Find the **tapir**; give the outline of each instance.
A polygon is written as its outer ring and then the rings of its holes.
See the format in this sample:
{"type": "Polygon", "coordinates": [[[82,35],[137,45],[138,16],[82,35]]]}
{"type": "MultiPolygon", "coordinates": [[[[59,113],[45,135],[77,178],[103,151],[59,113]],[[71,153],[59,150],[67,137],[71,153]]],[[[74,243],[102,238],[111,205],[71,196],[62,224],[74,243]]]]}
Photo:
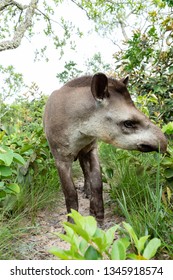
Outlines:
{"type": "Polygon", "coordinates": [[[58,90],[55,90],[49,97],[45,108],[44,117],[44,129],[51,151],[54,156],[60,179],[68,213],[73,209],[78,210],[78,200],[77,191],[73,182],[72,175],[72,162],[78,159],[84,175],[84,189],[86,194],[90,199],[90,214],[94,216],[98,222],[103,222],[104,216],[104,209],[102,189],[103,189],[101,173],[98,156],[97,141],[100,140],[111,144],[116,147],[129,150],[137,150],[143,152],[148,152],[155,151],[163,153],[167,150],[167,140],[160,128],[155,125],[151,120],[136,108],[130,96],[127,86],[129,78],[117,79],[109,77],[102,73],[96,73],[95,75],[76,78],[68,82],[58,90]]]}

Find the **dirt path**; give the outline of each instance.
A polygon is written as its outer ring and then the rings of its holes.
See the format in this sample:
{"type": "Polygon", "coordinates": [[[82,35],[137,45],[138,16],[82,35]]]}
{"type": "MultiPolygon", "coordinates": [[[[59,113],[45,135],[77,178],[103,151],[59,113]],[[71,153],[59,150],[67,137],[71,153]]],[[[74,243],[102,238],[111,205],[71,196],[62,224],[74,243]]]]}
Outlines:
{"type": "MultiPolygon", "coordinates": [[[[57,232],[62,232],[63,228],[61,223],[66,220],[66,210],[65,206],[64,197],[62,193],[58,193],[60,198],[57,202],[53,209],[46,209],[38,213],[36,220],[36,227],[30,233],[23,236],[20,241],[20,245],[17,250],[19,251],[16,252],[20,259],[54,259],[54,257],[47,251],[53,246],[55,246],[64,249],[68,249],[68,244],[62,241],[56,236],[52,233],[57,232]]],[[[110,204],[109,201],[108,186],[104,185],[104,190],[105,215],[104,224],[104,228],[108,228],[116,223],[120,223],[122,220],[121,218],[113,214],[113,209],[110,204]]],[[[79,205],[79,212],[83,215],[89,215],[89,200],[85,198],[83,192],[82,193],[83,182],[80,178],[74,183],[77,187],[78,191],[79,205]]]]}

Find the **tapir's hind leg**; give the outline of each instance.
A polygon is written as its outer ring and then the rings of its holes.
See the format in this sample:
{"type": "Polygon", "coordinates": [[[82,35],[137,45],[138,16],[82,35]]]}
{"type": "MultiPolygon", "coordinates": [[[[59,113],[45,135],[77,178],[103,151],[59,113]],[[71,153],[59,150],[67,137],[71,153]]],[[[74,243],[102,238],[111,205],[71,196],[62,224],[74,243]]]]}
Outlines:
{"type": "Polygon", "coordinates": [[[90,198],[91,192],[91,188],[90,167],[90,157],[88,153],[87,154],[82,152],[79,155],[79,159],[80,165],[82,169],[84,176],[84,192],[87,198],[90,198]]]}
{"type": "Polygon", "coordinates": [[[85,178],[85,183],[86,181],[88,186],[90,185],[91,198],[90,199],[90,211],[91,215],[95,216],[96,218],[99,222],[103,221],[104,217],[104,212],[103,199],[102,192],[103,190],[102,181],[100,168],[97,150],[96,146],[87,153],[83,152],[80,152],[79,158],[81,166],[84,172],[84,176],[88,175],[85,178]]]}

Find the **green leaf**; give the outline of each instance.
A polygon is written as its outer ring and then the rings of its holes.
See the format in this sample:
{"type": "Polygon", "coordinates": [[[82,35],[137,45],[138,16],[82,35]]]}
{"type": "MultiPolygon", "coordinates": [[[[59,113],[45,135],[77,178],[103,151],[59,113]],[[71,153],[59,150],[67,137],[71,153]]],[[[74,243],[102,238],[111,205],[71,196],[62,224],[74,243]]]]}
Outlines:
{"type": "Polygon", "coordinates": [[[169,122],[168,124],[164,125],[162,129],[163,133],[169,134],[173,134],[173,122],[169,122]]]}
{"type": "Polygon", "coordinates": [[[84,258],[87,260],[101,260],[102,258],[101,254],[92,246],[90,245],[87,249],[85,253],[84,258]]]}
{"type": "Polygon", "coordinates": [[[138,249],[138,240],[137,236],[132,227],[132,226],[127,223],[123,222],[123,225],[125,229],[126,229],[129,234],[131,238],[134,242],[137,249],[138,249]]]}
{"type": "Polygon", "coordinates": [[[126,249],[123,243],[122,241],[121,243],[121,239],[117,239],[119,240],[114,241],[112,248],[111,255],[111,259],[114,260],[125,260],[126,258],[126,249]]]}
{"type": "Polygon", "coordinates": [[[20,150],[21,155],[22,154],[27,151],[34,148],[33,145],[29,144],[24,145],[20,150]]]}
{"type": "Polygon", "coordinates": [[[1,131],[0,134],[0,141],[1,141],[3,137],[6,133],[5,131],[1,131]]]}
{"type": "Polygon", "coordinates": [[[10,167],[8,166],[1,165],[0,168],[0,176],[4,177],[8,177],[12,175],[12,171],[10,167]]]}
{"type": "Polygon", "coordinates": [[[71,254],[70,256],[68,253],[69,252],[64,250],[54,247],[50,249],[49,252],[54,255],[60,259],[65,260],[72,260],[71,254]]]}
{"type": "Polygon", "coordinates": [[[97,227],[97,223],[94,217],[90,216],[86,216],[88,217],[84,217],[84,228],[87,232],[90,237],[91,237],[95,234],[97,227]]]}
{"type": "Polygon", "coordinates": [[[152,238],[154,239],[150,240],[145,249],[143,253],[143,257],[147,259],[150,259],[156,254],[157,250],[161,245],[161,243],[160,239],[156,238],[152,238]]]}
{"type": "Polygon", "coordinates": [[[128,238],[126,237],[124,237],[120,239],[121,242],[124,246],[126,250],[128,247],[129,247],[130,243],[128,238]]]}
{"type": "Polygon", "coordinates": [[[106,236],[104,231],[99,228],[97,228],[95,233],[93,237],[92,236],[92,240],[97,246],[101,252],[105,251],[105,250],[107,246],[106,236]]]}
{"type": "Polygon", "coordinates": [[[173,166],[173,158],[166,157],[161,161],[161,165],[165,166],[163,167],[168,167],[173,166]]]}
{"type": "Polygon", "coordinates": [[[82,228],[84,228],[84,217],[77,211],[73,209],[71,209],[71,213],[68,214],[68,216],[72,218],[74,220],[75,224],[81,227],[82,228]]]}
{"type": "Polygon", "coordinates": [[[6,192],[4,190],[0,190],[0,199],[5,197],[6,196],[6,192]]]}
{"type": "Polygon", "coordinates": [[[127,259],[137,260],[138,258],[138,256],[136,254],[132,253],[128,254],[127,255],[127,259]]]}
{"type": "Polygon", "coordinates": [[[143,251],[144,247],[144,246],[150,235],[145,236],[141,237],[138,241],[138,253],[141,253],[143,251]]]}
{"type": "Polygon", "coordinates": [[[75,233],[76,233],[87,241],[91,240],[90,239],[90,238],[87,232],[80,227],[80,226],[67,222],[64,223],[64,224],[73,229],[75,233]]]}
{"type": "Polygon", "coordinates": [[[63,223],[63,226],[65,230],[67,236],[71,237],[75,234],[73,230],[74,229],[72,229],[68,226],[65,225],[65,223],[63,223]]]}
{"type": "Polygon", "coordinates": [[[94,217],[90,216],[83,217],[80,213],[73,209],[71,209],[71,213],[67,215],[73,218],[73,219],[76,225],[80,227],[87,232],[88,236],[92,237],[95,233],[97,228],[97,223],[94,217]]]}
{"type": "Polygon", "coordinates": [[[84,255],[87,247],[88,247],[88,242],[86,240],[82,239],[80,242],[79,247],[80,252],[84,255]]]}
{"type": "Polygon", "coordinates": [[[112,227],[107,230],[105,234],[106,240],[106,246],[107,248],[110,247],[110,246],[112,243],[115,237],[115,233],[116,231],[119,227],[119,225],[116,225],[112,227]]]}
{"type": "Polygon", "coordinates": [[[14,161],[16,161],[18,163],[22,164],[22,165],[26,163],[23,157],[20,155],[16,153],[12,154],[14,155],[14,161]]]}
{"type": "Polygon", "coordinates": [[[173,177],[173,168],[169,168],[165,169],[164,173],[166,178],[170,179],[171,178],[173,177]]]}
{"type": "Polygon", "coordinates": [[[73,230],[74,229],[72,229],[64,224],[64,228],[66,232],[65,236],[64,234],[59,234],[59,237],[66,241],[66,242],[70,243],[73,248],[73,249],[78,250],[80,242],[80,240],[78,236],[73,230]]]}
{"type": "Polygon", "coordinates": [[[8,185],[7,188],[9,190],[12,192],[17,194],[20,193],[20,189],[19,185],[15,183],[12,183],[8,185]]]}
{"type": "Polygon", "coordinates": [[[0,160],[4,162],[3,163],[7,166],[10,166],[13,160],[13,151],[6,147],[0,147],[0,160]]]}

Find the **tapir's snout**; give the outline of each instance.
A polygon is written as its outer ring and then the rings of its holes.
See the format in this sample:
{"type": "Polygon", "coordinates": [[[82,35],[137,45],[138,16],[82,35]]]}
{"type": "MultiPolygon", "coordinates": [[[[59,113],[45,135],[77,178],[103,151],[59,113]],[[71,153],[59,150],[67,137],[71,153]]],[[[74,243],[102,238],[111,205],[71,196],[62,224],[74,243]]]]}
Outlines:
{"type": "Polygon", "coordinates": [[[165,136],[159,128],[157,128],[158,130],[154,137],[155,139],[156,140],[152,141],[152,136],[150,141],[142,141],[142,142],[137,144],[137,149],[142,152],[150,152],[154,151],[162,153],[165,153],[167,150],[167,146],[168,142],[165,136]]]}
{"type": "Polygon", "coordinates": [[[167,149],[167,141],[165,141],[164,144],[156,146],[154,146],[146,144],[138,144],[137,146],[139,151],[144,152],[150,152],[157,151],[155,152],[165,153],[167,149]]]}
{"type": "Polygon", "coordinates": [[[154,151],[158,152],[159,148],[158,150],[158,147],[146,144],[138,144],[137,146],[139,151],[144,152],[150,152],[154,151]]]}

